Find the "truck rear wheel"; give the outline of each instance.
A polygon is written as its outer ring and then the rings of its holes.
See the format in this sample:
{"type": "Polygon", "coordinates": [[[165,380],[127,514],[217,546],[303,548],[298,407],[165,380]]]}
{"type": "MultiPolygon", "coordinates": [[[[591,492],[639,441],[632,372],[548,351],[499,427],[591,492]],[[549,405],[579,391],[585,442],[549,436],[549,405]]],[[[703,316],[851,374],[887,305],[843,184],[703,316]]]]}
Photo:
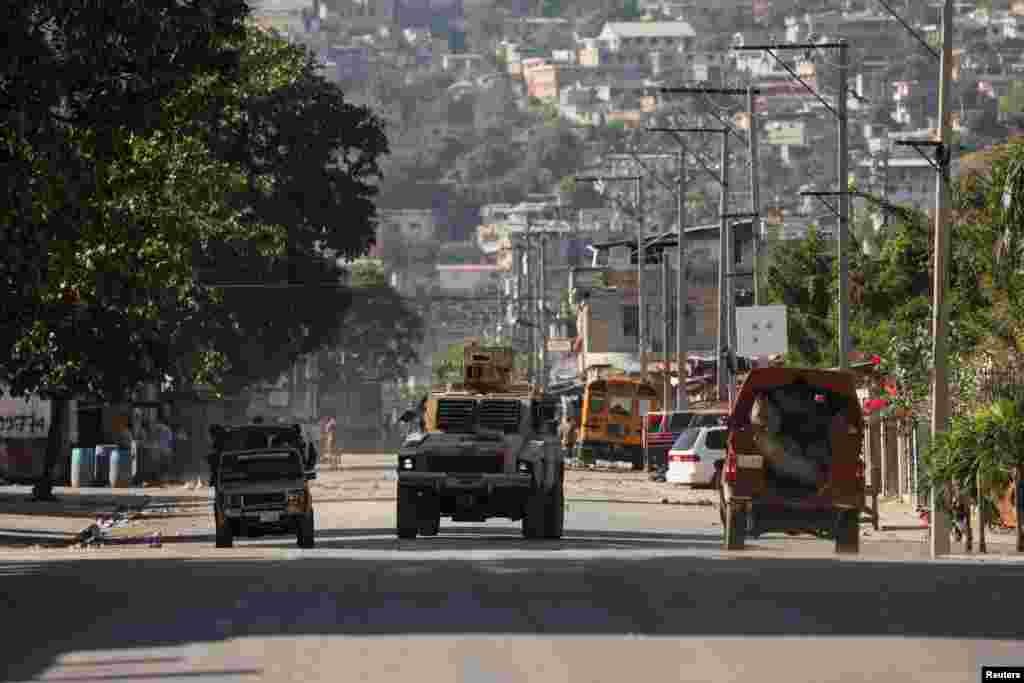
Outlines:
{"type": "Polygon", "coordinates": [[[838,513],[836,520],[835,533],[835,552],[842,554],[859,554],[860,524],[860,510],[843,510],[838,513]]]}
{"type": "Polygon", "coordinates": [[[740,550],[744,549],[745,545],[747,526],[747,517],[746,510],[742,503],[729,502],[726,506],[725,511],[724,540],[724,546],[726,550],[740,550]]]}
{"type": "Polygon", "coordinates": [[[398,490],[396,510],[396,530],[398,538],[411,539],[417,536],[419,523],[417,515],[417,508],[416,491],[406,487],[399,486],[398,490]]]}
{"type": "Polygon", "coordinates": [[[218,510],[215,513],[215,548],[229,548],[233,547],[234,530],[231,521],[218,510]]]}
{"type": "Polygon", "coordinates": [[[418,533],[422,536],[435,536],[439,533],[440,521],[440,497],[435,494],[425,494],[419,498],[417,505],[418,533]]]}

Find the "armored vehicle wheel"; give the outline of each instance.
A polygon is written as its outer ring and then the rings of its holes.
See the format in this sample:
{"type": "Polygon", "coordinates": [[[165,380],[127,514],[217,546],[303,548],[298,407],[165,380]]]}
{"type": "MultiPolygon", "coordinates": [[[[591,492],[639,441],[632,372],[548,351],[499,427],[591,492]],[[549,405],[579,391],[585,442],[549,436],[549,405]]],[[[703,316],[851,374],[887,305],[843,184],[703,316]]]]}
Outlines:
{"type": "Polygon", "coordinates": [[[745,543],[747,527],[747,515],[742,503],[735,503],[731,502],[726,505],[725,512],[726,521],[724,527],[724,548],[728,550],[741,550],[745,547],[745,543]]]}
{"type": "Polygon", "coordinates": [[[849,554],[859,554],[860,520],[860,510],[844,510],[838,513],[834,535],[836,553],[849,554]]]}
{"type": "Polygon", "coordinates": [[[560,475],[560,480],[558,485],[554,491],[550,494],[548,503],[549,507],[545,520],[545,530],[544,537],[550,539],[560,539],[564,531],[564,519],[565,515],[564,500],[564,493],[560,475]]]}
{"type": "Polygon", "coordinates": [[[406,487],[398,486],[398,492],[396,510],[396,532],[398,537],[404,539],[415,538],[418,532],[419,522],[417,516],[417,506],[416,491],[406,487]]]}
{"type": "Polygon", "coordinates": [[[298,523],[297,534],[297,543],[299,548],[311,548],[315,547],[315,528],[314,513],[310,509],[298,523]]]}
{"type": "Polygon", "coordinates": [[[548,533],[550,526],[549,519],[552,513],[550,496],[542,490],[535,490],[527,500],[522,523],[522,533],[525,538],[530,539],[544,538],[548,533]]]}
{"type": "Polygon", "coordinates": [[[229,548],[233,547],[234,530],[230,520],[223,516],[219,509],[215,514],[216,525],[215,534],[215,548],[229,548]]]}

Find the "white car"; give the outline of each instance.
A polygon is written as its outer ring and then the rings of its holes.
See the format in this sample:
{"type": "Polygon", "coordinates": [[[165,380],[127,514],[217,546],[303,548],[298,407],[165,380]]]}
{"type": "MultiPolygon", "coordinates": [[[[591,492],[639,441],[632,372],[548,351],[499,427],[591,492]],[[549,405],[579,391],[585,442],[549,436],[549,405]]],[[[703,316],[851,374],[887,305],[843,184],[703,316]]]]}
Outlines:
{"type": "Polygon", "coordinates": [[[699,486],[711,486],[715,485],[716,469],[715,464],[725,457],[728,428],[724,426],[710,426],[685,429],[676,440],[668,454],[668,468],[666,474],[666,482],[699,486]]]}

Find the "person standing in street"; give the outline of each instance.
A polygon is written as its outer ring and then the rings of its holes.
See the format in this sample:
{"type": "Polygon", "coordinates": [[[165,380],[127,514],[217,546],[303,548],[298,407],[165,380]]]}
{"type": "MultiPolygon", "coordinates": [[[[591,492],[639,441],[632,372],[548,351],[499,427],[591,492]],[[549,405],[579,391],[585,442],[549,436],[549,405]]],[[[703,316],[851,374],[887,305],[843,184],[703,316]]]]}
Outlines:
{"type": "Polygon", "coordinates": [[[564,458],[571,458],[576,439],[576,422],[574,417],[564,415],[559,427],[559,435],[564,458]]]}

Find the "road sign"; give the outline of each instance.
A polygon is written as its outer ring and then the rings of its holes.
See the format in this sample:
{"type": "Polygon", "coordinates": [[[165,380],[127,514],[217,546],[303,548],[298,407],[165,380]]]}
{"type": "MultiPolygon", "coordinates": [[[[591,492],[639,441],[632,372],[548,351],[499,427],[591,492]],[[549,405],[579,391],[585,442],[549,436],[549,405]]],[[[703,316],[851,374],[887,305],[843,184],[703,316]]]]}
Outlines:
{"type": "Polygon", "coordinates": [[[737,342],[737,354],[744,357],[756,357],[788,353],[788,345],[786,306],[781,305],[736,307],[737,342]]]}

